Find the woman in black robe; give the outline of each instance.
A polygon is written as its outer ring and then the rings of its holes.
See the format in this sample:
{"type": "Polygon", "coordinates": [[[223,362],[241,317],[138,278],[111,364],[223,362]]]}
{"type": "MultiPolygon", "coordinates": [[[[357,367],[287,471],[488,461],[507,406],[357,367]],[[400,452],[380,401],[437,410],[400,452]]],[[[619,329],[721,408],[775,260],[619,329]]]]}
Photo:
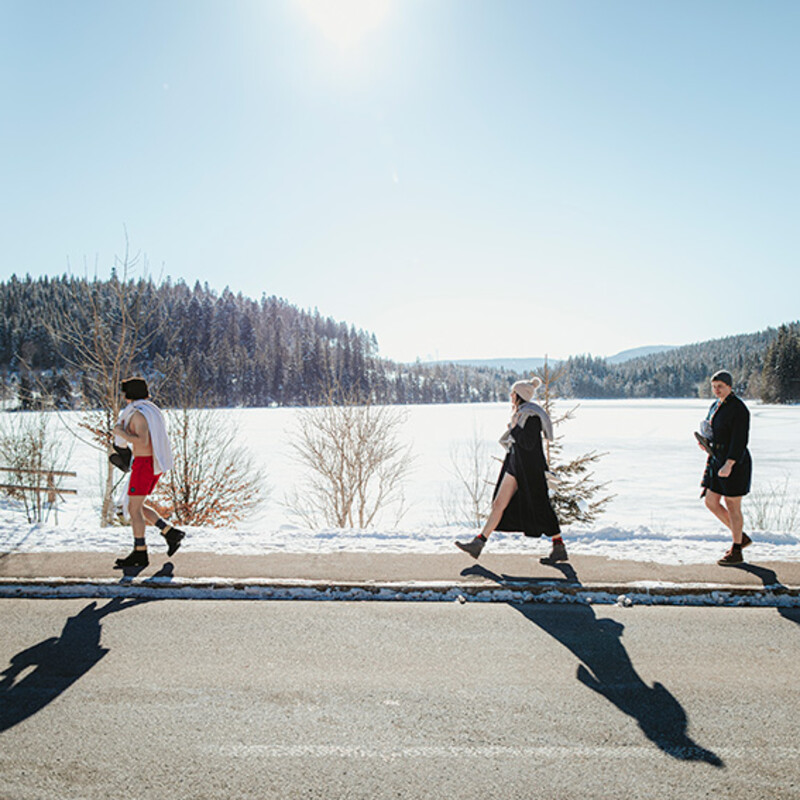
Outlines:
{"type": "Polygon", "coordinates": [[[732,388],[732,376],[724,370],[716,373],[711,380],[712,391],[717,399],[712,405],[702,427],[710,451],[701,483],[706,506],[731,532],[733,545],[717,563],[724,566],[743,562],[742,549],[750,544],[751,540],[743,530],[742,498],[749,492],[751,483],[752,461],[747,447],[749,435],[749,412],[744,402],[735,395],[732,388]]]}
{"type": "Polygon", "coordinates": [[[494,492],[492,508],[482,531],[470,543],[455,542],[458,547],[477,559],[493,530],[524,532],[525,536],[538,537],[544,535],[552,537],[552,552],[542,563],[566,561],[568,557],[560,532],[559,522],[550,502],[546,475],[548,468],[542,445],[542,434],[552,441],[553,436],[552,423],[544,408],[531,401],[541,382],[537,377],[530,381],[519,381],[512,386],[511,393],[513,412],[507,431],[500,440],[507,452],[494,492]]]}

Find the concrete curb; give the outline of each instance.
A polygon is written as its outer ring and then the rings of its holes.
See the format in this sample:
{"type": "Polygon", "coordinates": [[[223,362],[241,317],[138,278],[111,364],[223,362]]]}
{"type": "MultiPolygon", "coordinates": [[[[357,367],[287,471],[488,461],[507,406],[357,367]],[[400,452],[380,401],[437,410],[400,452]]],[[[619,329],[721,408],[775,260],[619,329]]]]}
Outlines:
{"type": "Polygon", "coordinates": [[[762,587],[748,587],[718,583],[677,583],[642,581],[611,583],[574,583],[562,581],[504,582],[418,581],[339,581],[249,578],[86,578],[38,577],[34,578],[0,578],[0,598],[78,598],[95,599],[121,597],[156,599],[359,601],[465,602],[528,603],[567,603],[633,605],[670,605],[800,607],[800,587],[781,585],[762,587]]]}

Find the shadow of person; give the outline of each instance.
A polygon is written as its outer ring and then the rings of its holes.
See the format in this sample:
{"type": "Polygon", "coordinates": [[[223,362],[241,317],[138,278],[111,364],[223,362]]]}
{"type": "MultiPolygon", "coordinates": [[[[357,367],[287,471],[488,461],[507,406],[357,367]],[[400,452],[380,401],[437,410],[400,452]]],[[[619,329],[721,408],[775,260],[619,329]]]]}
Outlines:
{"type": "Polygon", "coordinates": [[[610,619],[597,619],[590,605],[553,606],[534,604],[527,604],[516,608],[528,619],[569,649],[581,662],[577,670],[577,678],[586,686],[604,697],[624,713],[635,719],[645,736],[665,753],[679,760],[703,761],[716,767],[724,766],[722,760],[714,753],[696,744],[688,735],[688,716],[678,700],[659,682],[649,687],[637,673],[621,640],[624,625],[610,619]]]}
{"type": "Polygon", "coordinates": [[[129,581],[140,574],[146,567],[140,566],[125,566],[127,567],[114,566],[113,569],[122,571],[122,576],[119,581],[122,583],[129,581]]]}
{"type": "Polygon", "coordinates": [[[170,580],[174,579],[174,565],[171,561],[167,561],[169,562],[164,563],[160,569],[150,577],[155,578],[170,580]]]}
{"type": "MultiPolygon", "coordinates": [[[[651,688],[639,676],[621,640],[624,625],[610,619],[597,619],[593,607],[584,604],[556,605],[528,603],[512,605],[516,610],[571,651],[580,661],[576,676],[581,683],[604,697],[621,711],[636,720],[644,735],[666,754],[680,760],[705,762],[716,767],[724,766],[723,761],[713,752],[697,745],[688,735],[688,717],[680,702],[658,681],[651,688]]],[[[567,563],[558,566],[567,579],[578,578],[567,563]]],[[[480,567],[482,576],[503,582],[502,576],[480,567]]]]}
{"type": "Polygon", "coordinates": [[[40,711],[91,669],[106,655],[108,649],[101,646],[101,619],[111,613],[148,601],[147,599],[129,599],[115,598],[99,609],[94,600],[75,615],[67,619],[60,636],[46,639],[18,653],[11,658],[10,665],[0,675],[0,732],[7,730],[40,711]]]}
{"type": "Polygon", "coordinates": [[[729,568],[739,570],[756,576],[762,583],[765,589],[784,588],[777,576],[776,572],[771,569],[748,563],[742,563],[730,565],[729,568]]]}
{"type": "Polygon", "coordinates": [[[567,563],[552,564],[564,576],[557,578],[545,578],[530,576],[515,576],[504,573],[500,574],[495,573],[479,564],[463,569],[460,574],[462,577],[475,576],[486,578],[500,584],[513,583],[545,583],[549,584],[565,582],[580,586],[580,581],[573,567],[567,563]]]}
{"type": "MultiPolygon", "coordinates": [[[[779,591],[787,589],[781,582],[774,570],[748,563],[743,563],[730,566],[756,576],[762,583],[765,589],[772,591],[779,591]]],[[[800,624],[800,608],[792,607],[777,606],[778,613],[783,617],[797,624],[800,624]]]]}

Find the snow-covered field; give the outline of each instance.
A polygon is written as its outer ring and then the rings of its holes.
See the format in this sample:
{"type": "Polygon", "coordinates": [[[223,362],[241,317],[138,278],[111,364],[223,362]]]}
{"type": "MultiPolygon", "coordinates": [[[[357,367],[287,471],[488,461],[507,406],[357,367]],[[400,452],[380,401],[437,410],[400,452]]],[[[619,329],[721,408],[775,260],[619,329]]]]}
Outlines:
{"type": "MultiPolygon", "coordinates": [[[[708,408],[709,401],[683,400],[581,401],[574,418],[560,426],[566,458],[595,449],[606,453],[595,469],[597,479],[609,482],[608,491],[616,495],[605,514],[592,526],[567,528],[564,537],[571,552],[672,563],[711,562],[728,546],[729,535],[704,507],[698,489],[705,458],[691,435],[708,408]]],[[[453,539],[472,536],[472,529],[444,522],[443,499],[454,489],[450,456],[452,448],[477,436],[486,443],[493,477],[499,466],[490,456],[503,454],[496,442],[510,415],[508,404],[410,406],[404,432],[415,454],[415,469],[405,488],[409,509],[398,523],[390,512],[371,530],[310,529],[293,519],[281,502],[288,489],[302,483],[303,475],[288,457],[288,443],[296,428],[296,409],[250,409],[225,411],[235,419],[240,440],[250,447],[267,476],[270,491],[268,501],[245,522],[231,528],[191,528],[185,545],[195,550],[247,554],[281,551],[300,552],[330,552],[344,550],[436,553],[453,551],[453,539]]],[[[69,484],[80,492],[58,508],[58,524],[31,525],[5,501],[0,506],[0,551],[126,550],[130,541],[129,529],[99,527],[97,510],[103,455],[74,440],[56,418],[66,448],[73,448],[68,468],[79,473],[69,484]]],[[[752,417],[750,446],[754,462],[754,487],[744,507],[755,507],[758,495],[774,487],[786,488],[784,512],[800,497],[800,406],[768,406],[750,403],[752,417]]],[[[795,526],[765,525],[767,531],[745,526],[757,543],[747,552],[750,560],[800,560],[800,518],[795,526]]],[[[545,553],[549,542],[526,539],[521,535],[496,533],[489,544],[493,551],[545,553]]],[[[561,411],[576,404],[563,402],[561,411]]]]}

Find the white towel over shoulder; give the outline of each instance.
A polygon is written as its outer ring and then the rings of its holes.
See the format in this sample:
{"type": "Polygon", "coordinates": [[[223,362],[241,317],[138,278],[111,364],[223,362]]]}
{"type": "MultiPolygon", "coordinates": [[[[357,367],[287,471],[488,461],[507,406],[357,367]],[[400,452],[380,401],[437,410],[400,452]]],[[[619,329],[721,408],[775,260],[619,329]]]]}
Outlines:
{"type": "MultiPolygon", "coordinates": [[[[155,404],[148,400],[136,400],[125,407],[122,411],[118,420],[118,424],[126,425],[136,410],[141,412],[147,421],[153,452],[155,474],[160,474],[172,468],[174,462],[171,447],[167,433],[166,424],[162,412],[155,404]]],[[[122,448],[130,445],[127,441],[117,436],[114,442],[122,448]]]]}

